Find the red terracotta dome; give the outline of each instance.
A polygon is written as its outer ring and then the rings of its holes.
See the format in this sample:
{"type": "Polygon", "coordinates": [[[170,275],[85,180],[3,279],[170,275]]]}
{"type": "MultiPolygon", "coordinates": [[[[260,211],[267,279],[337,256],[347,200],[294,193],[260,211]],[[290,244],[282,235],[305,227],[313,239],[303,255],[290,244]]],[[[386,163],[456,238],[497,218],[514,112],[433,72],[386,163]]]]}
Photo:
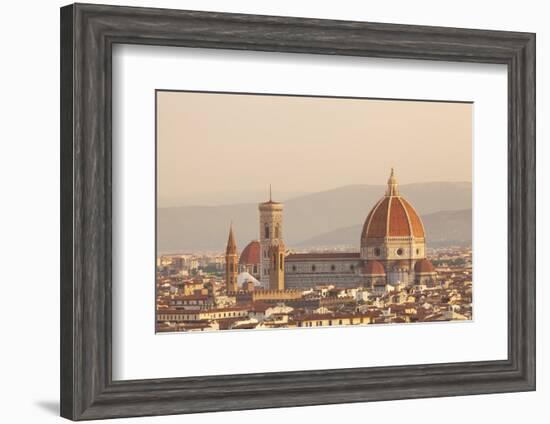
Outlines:
{"type": "Polygon", "coordinates": [[[425,234],[422,222],[416,211],[409,202],[399,195],[397,187],[397,181],[392,170],[392,172],[388,181],[388,189],[385,196],[377,202],[368,215],[363,227],[362,236],[362,241],[366,241],[367,238],[404,237],[424,238],[425,234]]]}
{"type": "Polygon", "coordinates": [[[260,263],[260,245],[259,241],[255,240],[249,243],[244,249],[241,254],[239,260],[239,265],[252,265],[260,263]]]}
{"type": "Polygon", "coordinates": [[[367,275],[386,275],[384,267],[381,262],[374,260],[369,260],[363,270],[363,273],[367,275]]]}
{"type": "Polygon", "coordinates": [[[417,262],[416,263],[414,268],[416,273],[431,273],[435,272],[432,264],[429,260],[425,259],[424,259],[417,262]]]}

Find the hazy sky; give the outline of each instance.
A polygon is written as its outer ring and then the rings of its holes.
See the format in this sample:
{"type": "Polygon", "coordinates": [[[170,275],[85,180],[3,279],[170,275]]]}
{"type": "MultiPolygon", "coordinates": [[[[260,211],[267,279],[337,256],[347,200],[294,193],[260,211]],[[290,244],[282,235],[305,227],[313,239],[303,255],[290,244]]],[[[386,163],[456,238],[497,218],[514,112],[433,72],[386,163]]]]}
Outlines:
{"type": "Polygon", "coordinates": [[[273,184],[273,194],[320,191],[351,184],[385,184],[390,168],[395,167],[400,184],[431,181],[472,181],[472,104],[457,103],[399,101],[202,93],[158,92],[157,114],[158,194],[160,207],[165,199],[191,199],[209,193],[266,191],[269,184],[273,184]]]}

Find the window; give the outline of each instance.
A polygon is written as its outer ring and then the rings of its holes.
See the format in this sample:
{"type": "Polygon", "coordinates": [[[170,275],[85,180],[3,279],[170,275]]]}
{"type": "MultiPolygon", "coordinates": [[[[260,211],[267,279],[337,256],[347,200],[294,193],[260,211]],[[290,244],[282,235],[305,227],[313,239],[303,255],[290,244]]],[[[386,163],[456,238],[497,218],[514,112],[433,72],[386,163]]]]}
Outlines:
{"type": "Polygon", "coordinates": [[[351,271],[354,271],[355,267],[353,264],[351,265],[350,266],[351,271]]]}
{"type": "Polygon", "coordinates": [[[279,265],[281,272],[283,269],[283,254],[280,254],[280,258],[279,265]]]}
{"type": "Polygon", "coordinates": [[[331,271],[335,271],[336,268],[335,265],[331,265],[331,271]]]}
{"type": "Polygon", "coordinates": [[[279,238],[279,225],[276,225],[275,228],[275,238],[279,238]]]}
{"type": "Polygon", "coordinates": [[[256,274],[257,272],[257,265],[254,265],[253,268],[253,273],[256,274]]]}
{"type": "Polygon", "coordinates": [[[400,256],[403,254],[403,250],[402,248],[398,248],[396,251],[396,253],[399,257],[400,256]]]}
{"type": "Polygon", "coordinates": [[[269,239],[269,226],[266,224],[264,228],[264,238],[269,239]]]}
{"type": "Polygon", "coordinates": [[[417,247],[416,252],[417,256],[420,252],[420,251],[417,247]]]}
{"type": "Polygon", "coordinates": [[[296,272],[294,271],[296,271],[296,267],[294,264],[292,267],[292,271],[296,272]]]}
{"type": "Polygon", "coordinates": [[[380,248],[375,248],[374,251],[374,255],[376,256],[380,256],[381,250],[380,252],[380,248]]]}
{"type": "Polygon", "coordinates": [[[313,264],[311,268],[314,273],[316,269],[316,268],[315,264],[314,266],[313,264]]]}

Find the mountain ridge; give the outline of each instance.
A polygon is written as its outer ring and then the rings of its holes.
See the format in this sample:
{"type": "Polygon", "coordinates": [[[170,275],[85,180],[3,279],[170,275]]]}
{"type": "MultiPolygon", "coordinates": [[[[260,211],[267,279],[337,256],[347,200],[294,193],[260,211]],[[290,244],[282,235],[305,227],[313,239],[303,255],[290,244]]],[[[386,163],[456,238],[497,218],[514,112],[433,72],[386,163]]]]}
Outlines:
{"type": "MultiPolygon", "coordinates": [[[[157,213],[158,222],[157,229],[158,252],[176,251],[222,251],[225,246],[229,224],[232,220],[238,245],[242,249],[250,240],[257,239],[259,231],[258,202],[213,206],[186,206],[158,208],[157,213]]],[[[378,199],[384,195],[385,185],[349,185],[297,197],[284,202],[284,223],[283,227],[285,242],[290,246],[299,244],[304,241],[338,229],[362,225],[368,213],[378,199]]],[[[414,183],[400,186],[400,192],[415,208],[421,216],[434,212],[464,210],[471,209],[472,201],[471,183],[465,182],[431,182],[429,183],[414,183]]]]}

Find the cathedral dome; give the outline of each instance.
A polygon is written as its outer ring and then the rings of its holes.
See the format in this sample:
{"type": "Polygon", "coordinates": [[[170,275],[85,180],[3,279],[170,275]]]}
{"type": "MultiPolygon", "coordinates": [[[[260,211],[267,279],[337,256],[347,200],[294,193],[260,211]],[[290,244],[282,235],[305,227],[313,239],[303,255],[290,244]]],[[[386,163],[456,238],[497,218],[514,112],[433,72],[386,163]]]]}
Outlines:
{"type": "Polygon", "coordinates": [[[363,271],[364,274],[369,275],[386,275],[384,267],[381,262],[380,262],[376,260],[369,260],[363,271]]]}
{"type": "Polygon", "coordinates": [[[239,263],[241,265],[252,265],[260,263],[260,244],[258,240],[252,241],[245,247],[240,256],[239,263]]]}
{"type": "Polygon", "coordinates": [[[392,168],[391,176],[388,181],[388,188],[384,197],[377,202],[368,215],[363,227],[361,239],[363,243],[369,238],[410,237],[421,239],[425,238],[424,228],[421,220],[417,213],[410,203],[399,194],[397,181],[392,168]]]}
{"type": "Polygon", "coordinates": [[[425,259],[424,259],[417,262],[416,263],[414,268],[416,273],[431,273],[435,272],[432,264],[429,260],[425,259]]]}

